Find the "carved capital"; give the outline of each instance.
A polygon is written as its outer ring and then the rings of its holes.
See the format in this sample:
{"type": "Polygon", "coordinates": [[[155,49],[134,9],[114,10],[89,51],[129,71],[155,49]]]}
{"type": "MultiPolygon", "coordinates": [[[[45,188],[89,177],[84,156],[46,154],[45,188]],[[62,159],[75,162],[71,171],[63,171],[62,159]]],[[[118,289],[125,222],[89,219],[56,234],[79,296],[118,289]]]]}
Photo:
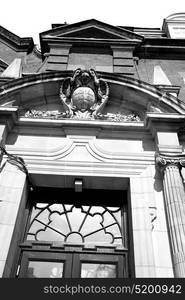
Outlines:
{"type": "Polygon", "coordinates": [[[158,153],[157,154],[155,159],[157,167],[159,167],[162,172],[166,169],[166,167],[170,166],[174,166],[180,169],[180,168],[185,167],[185,155],[165,155],[158,153]]]}

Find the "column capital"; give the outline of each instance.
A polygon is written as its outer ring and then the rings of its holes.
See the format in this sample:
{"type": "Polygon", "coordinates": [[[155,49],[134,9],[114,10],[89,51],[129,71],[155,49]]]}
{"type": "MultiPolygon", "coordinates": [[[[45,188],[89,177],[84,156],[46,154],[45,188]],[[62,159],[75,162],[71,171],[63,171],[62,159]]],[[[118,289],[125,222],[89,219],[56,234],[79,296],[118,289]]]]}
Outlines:
{"type": "Polygon", "coordinates": [[[185,156],[184,154],[178,155],[167,155],[159,153],[157,153],[155,158],[156,164],[161,170],[162,171],[164,171],[165,168],[169,166],[174,166],[180,168],[185,167],[185,156]]]}

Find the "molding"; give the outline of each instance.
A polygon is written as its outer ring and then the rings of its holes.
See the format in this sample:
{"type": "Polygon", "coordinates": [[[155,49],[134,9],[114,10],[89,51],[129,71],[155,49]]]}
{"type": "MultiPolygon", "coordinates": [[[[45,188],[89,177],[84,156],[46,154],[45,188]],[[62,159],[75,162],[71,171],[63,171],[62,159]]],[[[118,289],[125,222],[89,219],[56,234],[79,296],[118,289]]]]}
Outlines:
{"type": "MultiPolygon", "coordinates": [[[[115,152],[111,151],[107,151],[107,149],[103,149],[96,144],[96,138],[87,136],[82,138],[78,136],[71,136],[66,139],[66,143],[61,147],[56,148],[43,151],[40,149],[25,148],[25,149],[14,146],[7,145],[8,152],[12,154],[17,154],[17,153],[26,159],[29,159],[37,161],[49,161],[51,162],[68,160],[69,162],[72,161],[68,156],[79,147],[84,147],[86,153],[90,155],[95,162],[105,162],[116,163],[118,162],[124,164],[131,164],[136,163],[145,165],[154,164],[154,151],[150,151],[141,153],[115,152]]],[[[75,160],[75,162],[80,161],[82,162],[86,160],[82,158],[79,160],[75,160]]],[[[87,159],[87,163],[92,162],[92,160],[88,161],[87,159]]]]}
{"type": "Polygon", "coordinates": [[[160,38],[145,38],[141,45],[137,47],[136,54],[134,54],[140,58],[151,59],[165,59],[178,60],[185,59],[185,40],[183,39],[178,39],[164,38],[158,37],[160,38]]]}
{"type": "Polygon", "coordinates": [[[7,63],[0,58],[0,67],[5,70],[8,66],[8,63],[7,63]]]}
{"type": "Polygon", "coordinates": [[[0,38],[7,43],[12,46],[18,51],[24,51],[31,52],[34,46],[34,43],[32,38],[31,37],[21,38],[8,30],[1,26],[0,27],[0,38]]]}
{"type": "Polygon", "coordinates": [[[155,86],[160,89],[166,93],[166,92],[169,93],[175,93],[178,97],[181,87],[181,86],[168,85],[160,84],[156,84],[155,86]]]}
{"type": "Polygon", "coordinates": [[[133,163],[133,161],[129,163],[121,165],[120,162],[115,163],[95,162],[79,162],[57,161],[53,162],[44,160],[44,163],[38,160],[38,161],[31,159],[24,158],[28,169],[29,174],[42,174],[57,175],[61,175],[68,176],[66,175],[79,176],[91,176],[116,177],[123,178],[134,177],[142,174],[142,172],[146,169],[149,164],[143,164],[143,160],[141,163],[133,163]]]}
{"type": "Polygon", "coordinates": [[[49,128],[61,128],[61,132],[63,130],[66,134],[67,135],[70,129],[73,131],[81,131],[81,133],[87,131],[87,135],[92,130],[98,130],[98,132],[101,130],[105,130],[108,129],[110,137],[114,131],[126,131],[133,132],[133,130],[136,132],[145,131],[144,124],[143,122],[116,122],[100,120],[86,120],[66,119],[58,120],[38,119],[20,118],[17,124],[17,125],[22,126],[32,127],[49,128]]]}

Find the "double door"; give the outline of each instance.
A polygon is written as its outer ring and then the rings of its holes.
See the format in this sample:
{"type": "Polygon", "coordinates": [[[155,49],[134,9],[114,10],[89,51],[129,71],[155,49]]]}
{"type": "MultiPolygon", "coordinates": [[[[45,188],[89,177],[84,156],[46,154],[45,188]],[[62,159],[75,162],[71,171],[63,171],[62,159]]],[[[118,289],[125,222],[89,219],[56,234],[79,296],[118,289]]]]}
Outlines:
{"type": "Polygon", "coordinates": [[[118,254],[99,253],[95,253],[72,252],[52,252],[47,251],[43,252],[37,251],[23,251],[21,263],[18,277],[29,278],[122,278],[128,276],[127,271],[127,263],[126,254],[122,253],[118,254]]]}

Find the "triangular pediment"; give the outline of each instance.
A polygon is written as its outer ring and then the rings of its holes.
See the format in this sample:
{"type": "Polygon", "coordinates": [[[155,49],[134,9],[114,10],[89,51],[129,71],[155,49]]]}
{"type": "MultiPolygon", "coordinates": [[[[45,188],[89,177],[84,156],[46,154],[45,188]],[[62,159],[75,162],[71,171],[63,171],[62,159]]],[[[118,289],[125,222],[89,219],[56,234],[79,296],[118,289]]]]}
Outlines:
{"type": "Polygon", "coordinates": [[[41,37],[47,37],[68,38],[79,38],[100,39],[111,39],[116,40],[114,39],[133,40],[143,40],[142,36],[136,34],[131,31],[129,31],[125,29],[107,24],[94,19],[90,19],[92,20],[87,20],[82,22],[74,23],[76,24],[64,25],[58,26],[58,27],[45,32],[41,33],[41,37]]]}
{"type": "Polygon", "coordinates": [[[80,29],[82,30],[77,30],[67,33],[66,33],[60,36],[67,37],[87,38],[104,39],[116,39],[123,38],[123,37],[117,34],[113,33],[109,31],[106,31],[101,28],[94,26],[89,26],[85,28],[80,29]]]}

